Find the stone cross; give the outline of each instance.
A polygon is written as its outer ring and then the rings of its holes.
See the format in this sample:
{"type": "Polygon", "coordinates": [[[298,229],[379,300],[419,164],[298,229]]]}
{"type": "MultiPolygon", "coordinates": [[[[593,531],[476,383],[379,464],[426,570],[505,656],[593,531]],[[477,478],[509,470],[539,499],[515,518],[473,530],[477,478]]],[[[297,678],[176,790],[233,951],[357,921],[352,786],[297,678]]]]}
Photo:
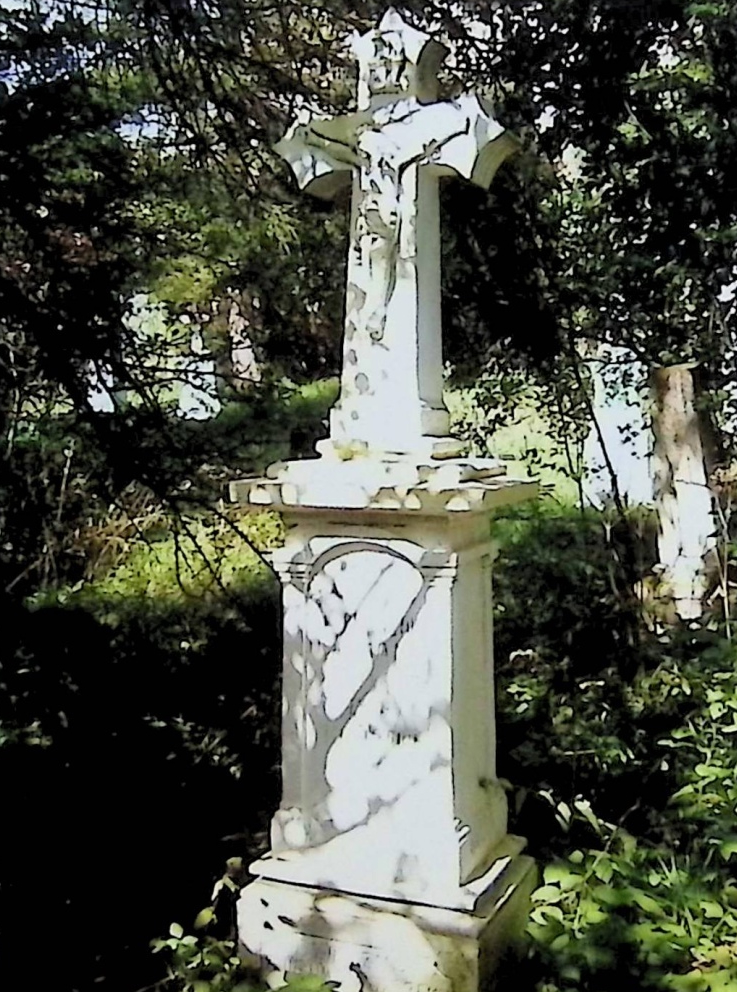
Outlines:
{"type": "Polygon", "coordinates": [[[389,10],[375,29],[353,39],[351,48],[359,64],[357,112],[330,119],[298,120],[275,148],[290,164],[301,188],[329,199],[351,177],[353,182],[341,394],[331,414],[331,441],[336,448],[364,448],[377,453],[432,452],[432,440],[448,435],[448,415],[442,400],[442,352],[440,306],[440,240],[438,178],[443,175],[459,175],[487,189],[499,165],[518,148],[477,95],[469,93],[451,101],[437,101],[437,70],[448,52],[443,46],[404,22],[396,11],[389,10]]]}

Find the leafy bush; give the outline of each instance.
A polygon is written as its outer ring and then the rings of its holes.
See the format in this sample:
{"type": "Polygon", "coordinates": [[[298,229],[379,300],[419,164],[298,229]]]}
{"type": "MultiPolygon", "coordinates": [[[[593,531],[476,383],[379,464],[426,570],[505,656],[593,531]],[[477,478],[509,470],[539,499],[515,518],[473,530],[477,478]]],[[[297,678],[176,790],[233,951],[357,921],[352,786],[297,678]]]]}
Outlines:
{"type": "MultiPolygon", "coordinates": [[[[246,540],[248,536],[264,548],[279,540],[279,521],[273,516],[245,520],[241,538],[223,523],[200,517],[186,520],[190,533],[161,532],[152,544],[140,542],[123,561],[97,580],[43,595],[4,618],[4,651],[0,664],[0,776],[8,815],[0,820],[0,847],[14,856],[1,859],[0,932],[8,947],[27,948],[35,930],[27,924],[37,911],[38,892],[31,867],[53,850],[53,884],[44,887],[43,905],[54,925],[44,939],[59,989],[93,988],[103,980],[115,992],[128,992],[160,977],[158,960],[151,958],[147,942],[177,914],[195,912],[218,864],[227,856],[254,857],[279,794],[279,616],[275,582],[246,540]],[[94,953],[77,956],[68,951],[81,932],[94,953]]],[[[26,959],[21,953],[5,957],[5,979],[10,985],[26,959]]]]}
{"type": "Polygon", "coordinates": [[[712,619],[695,629],[675,629],[656,635],[640,628],[638,641],[628,643],[624,634],[638,622],[637,614],[619,594],[617,536],[607,537],[602,518],[528,511],[501,525],[504,540],[497,570],[497,660],[500,673],[499,720],[501,772],[517,786],[513,828],[529,837],[532,851],[545,865],[542,886],[535,892],[529,928],[532,945],[525,982],[538,992],[614,992],[623,988],[685,992],[725,992],[737,987],[737,825],[737,652],[712,619]]]}
{"type": "Polygon", "coordinates": [[[132,544],[126,557],[112,570],[98,581],[78,584],[73,590],[61,589],[54,594],[59,603],[74,600],[96,613],[105,611],[115,604],[130,612],[138,611],[142,599],[162,610],[197,603],[200,610],[207,610],[214,600],[235,592],[239,597],[260,596],[264,586],[273,580],[261,553],[279,545],[284,531],[280,519],[275,513],[262,512],[239,519],[234,525],[226,518],[178,516],[170,525],[132,544]]]}
{"type": "Polygon", "coordinates": [[[627,668],[627,655],[639,649],[640,603],[632,596],[632,585],[654,562],[653,521],[642,511],[633,514],[625,521],[597,511],[555,506],[549,499],[508,513],[494,522],[494,534],[500,548],[495,581],[495,609],[497,670],[506,670],[512,653],[531,650],[542,661],[555,659],[562,679],[577,673],[592,675],[609,666],[627,668]]]}
{"type": "MultiPolygon", "coordinates": [[[[168,937],[153,941],[154,952],[164,952],[167,958],[167,981],[164,986],[167,992],[268,992],[269,988],[260,982],[239,953],[237,939],[224,939],[206,934],[186,934],[180,924],[172,923],[168,937]]],[[[327,992],[339,988],[339,984],[313,975],[287,975],[284,984],[276,987],[281,992],[327,992]]]]}
{"type": "MultiPolygon", "coordinates": [[[[267,992],[247,958],[239,954],[236,906],[239,892],[249,879],[241,858],[232,858],[227,861],[225,875],[215,884],[211,904],[199,912],[194,922],[195,933],[186,934],[181,924],[172,923],[167,937],[151,941],[154,953],[164,952],[167,968],[167,979],[162,983],[167,992],[267,992]]],[[[286,992],[328,992],[339,984],[311,975],[288,976],[285,985],[278,987],[286,992]]]]}
{"type": "Polygon", "coordinates": [[[529,926],[546,977],[536,987],[542,990],[595,990],[602,992],[628,987],[695,992],[727,991],[737,986],[737,885],[717,870],[704,870],[704,866],[672,851],[644,846],[624,831],[612,830],[603,849],[571,852],[566,859],[549,864],[544,871],[544,885],[535,892],[529,926]]]}

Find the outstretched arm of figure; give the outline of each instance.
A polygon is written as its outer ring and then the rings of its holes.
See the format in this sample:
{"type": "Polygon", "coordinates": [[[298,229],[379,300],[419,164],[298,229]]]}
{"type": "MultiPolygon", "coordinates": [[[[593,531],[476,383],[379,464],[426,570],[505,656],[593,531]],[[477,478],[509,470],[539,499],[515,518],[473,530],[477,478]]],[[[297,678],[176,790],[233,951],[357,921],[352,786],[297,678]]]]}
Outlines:
{"type": "Polygon", "coordinates": [[[506,159],[519,150],[519,141],[503,128],[476,94],[468,94],[448,102],[434,105],[436,138],[426,148],[426,162],[437,167],[440,174],[455,174],[474,182],[484,188],[488,188],[497,170],[506,159]]]}
{"type": "Polygon", "coordinates": [[[325,199],[330,199],[349,181],[351,172],[358,164],[354,135],[359,115],[348,115],[339,118],[302,123],[298,120],[275,146],[275,151],[289,163],[300,188],[325,199]]]}

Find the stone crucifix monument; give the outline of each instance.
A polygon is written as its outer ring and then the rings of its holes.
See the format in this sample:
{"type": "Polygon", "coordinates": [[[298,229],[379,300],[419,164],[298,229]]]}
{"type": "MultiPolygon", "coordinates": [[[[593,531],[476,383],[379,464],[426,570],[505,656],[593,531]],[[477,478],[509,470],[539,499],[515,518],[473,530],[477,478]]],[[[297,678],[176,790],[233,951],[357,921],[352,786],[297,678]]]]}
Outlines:
{"type": "Polygon", "coordinates": [[[317,443],[321,457],[272,465],[264,478],[233,482],[230,496],[247,509],[272,507],[283,513],[288,538],[271,560],[283,586],[283,797],[271,827],[271,850],[249,869],[256,879],[245,887],[239,901],[239,939],[261,973],[275,988],[286,974],[316,974],[335,981],[340,992],[466,992],[493,987],[497,958],[521,929],[536,872],[520,838],[508,836],[506,797],[496,777],[491,614],[491,512],[535,495],[536,483],[508,479],[497,460],[464,458],[462,444],[448,436],[448,415],[442,401],[438,176],[458,175],[485,187],[516,145],[475,94],[438,102],[436,74],[446,49],[389,10],[376,29],[352,41],[359,68],[357,112],[340,118],[297,122],[278,146],[302,188],[329,197],[345,179],[353,184],[341,395],[331,415],[329,438],[317,443]]]}

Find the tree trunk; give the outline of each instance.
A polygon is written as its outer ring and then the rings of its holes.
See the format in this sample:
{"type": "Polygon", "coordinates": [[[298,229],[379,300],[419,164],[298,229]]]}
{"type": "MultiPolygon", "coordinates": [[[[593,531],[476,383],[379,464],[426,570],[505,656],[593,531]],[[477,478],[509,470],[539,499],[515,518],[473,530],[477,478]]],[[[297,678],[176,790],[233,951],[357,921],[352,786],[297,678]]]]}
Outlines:
{"type": "Polygon", "coordinates": [[[650,427],[646,398],[647,368],[628,348],[600,342],[592,344],[583,341],[579,346],[581,358],[588,368],[592,386],[591,405],[596,424],[592,424],[584,444],[583,458],[584,462],[583,493],[585,501],[596,508],[603,509],[614,504],[614,475],[619,496],[626,505],[652,504],[652,482],[648,462],[650,450],[650,427]]]}
{"type": "Polygon", "coordinates": [[[652,422],[654,441],[652,464],[658,525],[658,550],[663,583],[673,602],[676,614],[683,620],[701,617],[707,587],[706,556],[715,544],[715,525],[713,497],[708,484],[706,434],[696,403],[698,381],[690,364],[653,370],[651,376],[652,398],[652,422]]]}

